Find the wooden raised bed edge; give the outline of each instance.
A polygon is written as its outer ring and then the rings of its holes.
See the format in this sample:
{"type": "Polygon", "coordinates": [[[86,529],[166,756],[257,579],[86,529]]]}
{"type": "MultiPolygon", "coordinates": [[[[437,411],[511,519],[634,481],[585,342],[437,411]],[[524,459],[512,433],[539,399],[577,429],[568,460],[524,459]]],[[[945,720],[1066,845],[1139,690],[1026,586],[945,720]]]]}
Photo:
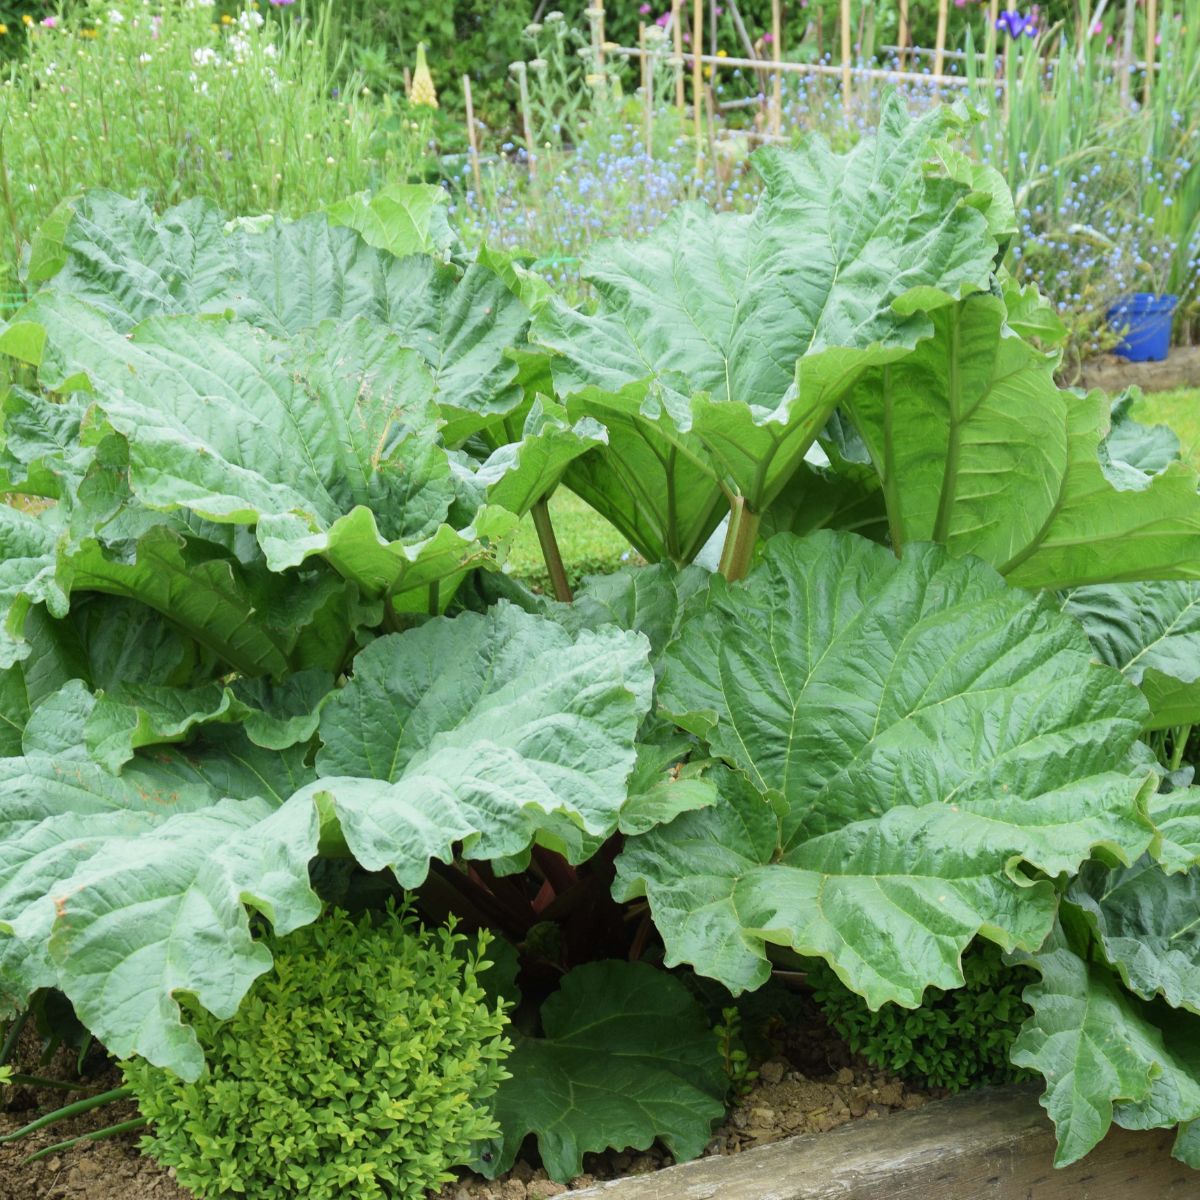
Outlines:
{"type": "Polygon", "coordinates": [[[1200,1197],[1200,1174],[1170,1158],[1173,1129],[1136,1133],[1114,1128],[1105,1141],[1083,1160],[1060,1171],[1051,1165],[1055,1142],[1052,1126],[1038,1103],[1037,1085],[983,1089],[875,1120],[860,1119],[827,1133],[790,1138],[734,1156],[702,1159],[648,1175],[619,1180],[570,1194],[573,1200],[977,1200],[1185,1200],[1200,1197]]]}
{"type": "Polygon", "coordinates": [[[1087,389],[1097,387],[1114,394],[1129,386],[1138,386],[1147,391],[1175,390],[1181,388],[1200,388],[1200,346],[1173,347],[1168,358],[1161,362],[1131,363],[1110,354],[1084,364],[1082,382],[1087,389]]]}

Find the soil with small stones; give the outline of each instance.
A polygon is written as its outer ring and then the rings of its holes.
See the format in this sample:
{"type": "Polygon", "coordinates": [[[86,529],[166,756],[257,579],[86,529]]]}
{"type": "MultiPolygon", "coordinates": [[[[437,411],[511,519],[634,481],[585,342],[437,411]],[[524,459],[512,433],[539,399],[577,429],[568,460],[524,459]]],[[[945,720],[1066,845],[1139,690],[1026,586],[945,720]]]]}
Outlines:
{"type": "MultiPolygon", "coordinates": [[[[918,1107],[943,1093],[917,1090],[852,1058],[845,1045],[815,1017],[790,1031],[776,1041],[770,1058],[758,1065],[757,1078],[743,1087],[705,1151],[705,1155],[733,1155],[790,1135],[824,1132],[856,1119],[875,1120],[893,1110],[918,1107]]],[[[136,1133],[99,1142],[85,1142],[32,1164],[22,1165],[22,1159],[39,1149],[138,1115],[132,1103],[122,1101],[0,1148],[0,1200],[192,1200],[191,1194],[176,1184],[172,1174],[138,1153],[136,1133]]],[[[584,1173],[565,1186],[549,1180],[542,1168],[521,1160],[504,1179],[489,1182],[467,1174],[438,1192],[435,1200],[544,1200],[621,1176],[645,1174],[673,1164],[670,1154],[656,1146],[646,1151],[587,1155],[584,1173]]],[[[17,1087],[7,1089],[0,1104],[0,1134],[22,1127],[40,1113],[120,1084],[112,1068],[86,1079],[85,1090],[77,1094],[17,1087]]],[[[36,1068],[36,1073],[51,1078],[73,1079],[67,1056],[60,1056],[53,1064],[36,1068]]]]}

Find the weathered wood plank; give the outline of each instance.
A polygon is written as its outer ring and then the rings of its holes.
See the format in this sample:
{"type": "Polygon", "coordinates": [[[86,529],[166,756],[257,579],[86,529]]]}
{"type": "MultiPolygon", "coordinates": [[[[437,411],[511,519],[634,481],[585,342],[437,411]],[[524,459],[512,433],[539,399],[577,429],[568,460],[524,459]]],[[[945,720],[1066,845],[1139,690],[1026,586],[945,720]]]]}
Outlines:
{"type": "Polygon", "coordinates": [[[615,1181],[571,1194],[573,1200],[1193,1200],[1200,1195],[1200,1174],[1169,1158],[1172,1131],[1136,1133],[1116,1129],[1087,1159],[1060,1171],[1053,1168],[1054,1131],[1037,1102],[1037,1087],[1019,1087],[983,1090],[874,1120],[859,1120],[824,1134],[791,1138],[735,1156],[704,1159],[650,1175],[615,1181]]]}

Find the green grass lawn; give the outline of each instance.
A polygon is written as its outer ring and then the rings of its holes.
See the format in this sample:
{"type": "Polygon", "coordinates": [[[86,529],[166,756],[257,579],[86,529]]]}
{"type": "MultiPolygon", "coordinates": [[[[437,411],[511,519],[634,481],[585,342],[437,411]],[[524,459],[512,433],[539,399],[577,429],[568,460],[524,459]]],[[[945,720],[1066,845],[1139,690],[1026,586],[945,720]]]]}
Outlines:
{"type": "MultiPolygon", "coordinates": [[[[560,488],[551,499],[549,508],[560,550],[572,587],[576,587],[584,575],[609,573],[619,568],[624,561],[641,561],[623,537],[587,504],[565,488],[560,488]]],[[[549,591],[549,581],[537,536],[531,518],[527,516],[521,524],[508,557],[512,575],[538,590],[549,591]]]]}
{"type": "Polygon", "coordinates": [[[1167,424],[1179,438],[1182,458],[1200,472],[1200,389],[1181,389],[1174,391],[1148,394],[1133,407],[1132,414],[1139,421],[1150,424],[1167,424]]]}

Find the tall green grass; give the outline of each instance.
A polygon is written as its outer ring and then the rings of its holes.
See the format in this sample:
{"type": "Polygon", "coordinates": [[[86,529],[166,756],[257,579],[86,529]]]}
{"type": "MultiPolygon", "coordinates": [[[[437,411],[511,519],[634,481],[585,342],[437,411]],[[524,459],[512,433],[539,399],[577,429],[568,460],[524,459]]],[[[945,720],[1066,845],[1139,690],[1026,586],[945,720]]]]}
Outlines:
{"type": "Polygon", "coordinates": [[[53,27],[32,26],[27,54],[12,61],[0,89],[0,290],[11,292],[28,238],[60,199],[88,188],[104,187],[129,194],[145,189],[159,208],[192,196],[208,197],[230,214],[309,211],[368,186],[376,179],[406,173],[414,149],[406,140],[406,122],[381,120],[381,109],[330,51],[328,19],[290,19],[302,6],[286,9],[289,20],[264,19],[253,6],[217,20],[212,6],[189,0],[149,8],[134,0],[86,0],[58,16],[53,27]]]}

